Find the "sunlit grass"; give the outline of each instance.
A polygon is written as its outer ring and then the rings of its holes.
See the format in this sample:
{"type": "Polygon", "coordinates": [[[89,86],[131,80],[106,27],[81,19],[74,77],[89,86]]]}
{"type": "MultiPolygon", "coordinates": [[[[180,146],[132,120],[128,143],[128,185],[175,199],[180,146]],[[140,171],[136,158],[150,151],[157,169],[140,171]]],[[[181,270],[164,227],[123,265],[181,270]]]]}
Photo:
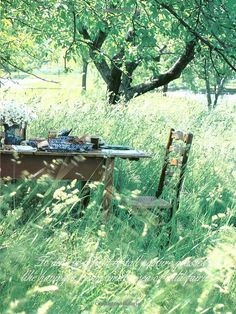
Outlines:
{"type": "Polygon", "coordinates": [[[114,201],[116,214],[105,221],[101,211],[101,198],[102,186],[92,185],[92,199],[86,211],[79,215],[82,210],[80,206],[81,188],[78,182],[53,182],[47,178],[41,178],[37,183],[25,181],[1,186],[0,213],[0,313],[182,313],[234,313],[236,296],[235,277],[236,264],[235,249],[236,234],[235,199],[235,183],[236,179],[235,164],[235,104],[229,103],[221,106],[213,113],[208,113],[204,104],[192,100],[153,93],[137,98],[127,106],[121,105],[111,108],[107,107],[101,91],[91,85],[89,92],[82,95],[73,76],[64,79],[59,90],[50,89],[42,90],[41,83],[34,89],[16,89],[1,92],[1,97],[7,99],[15,98],[37,108],[39,119],[28,128],[28,136],[46,136],[49,129],[73,128],[73,133],[79,135],[87,133],[101,135],[108,143],[123,144],[152,153],[154,158],[135,162],[119,159],[116,164],[115,183],[118,196],[130,190],[137,190],[147,195],[155,192],[161,167],[169,128],[183,129],[195,135],[177,218],[178,224],[173,243],[167,250],[162,244],[166,241],[165,228],[158,236],[156,230],[144,222],[139,221],[127,214],[127,209],[118,198],[114,201]]]}

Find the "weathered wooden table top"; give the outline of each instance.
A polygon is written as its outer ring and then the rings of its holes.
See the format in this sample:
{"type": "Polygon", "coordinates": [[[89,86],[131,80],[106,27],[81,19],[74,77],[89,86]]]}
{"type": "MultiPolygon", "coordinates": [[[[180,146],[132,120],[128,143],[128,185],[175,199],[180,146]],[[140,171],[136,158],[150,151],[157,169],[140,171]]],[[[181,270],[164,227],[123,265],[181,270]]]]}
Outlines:
{"type": "Polygon", "coordinates": [[[50,152],[45,151],[27,152],[20,152],[13,150],[0,150],[0,156],[1,154],[8,155],[15,155],[13,154],[22,155],[28,155],[43,156],[47,156],[62,157],[77,156],[90,157],[111,158],[115,158],[117,157],[130,159],[149,158],[151,158],[151,155],[146,153],[142,151],[134,150],[122,150],[106,149],[102,149],[100,150],[94,150],[86,152],[50,152]]]}

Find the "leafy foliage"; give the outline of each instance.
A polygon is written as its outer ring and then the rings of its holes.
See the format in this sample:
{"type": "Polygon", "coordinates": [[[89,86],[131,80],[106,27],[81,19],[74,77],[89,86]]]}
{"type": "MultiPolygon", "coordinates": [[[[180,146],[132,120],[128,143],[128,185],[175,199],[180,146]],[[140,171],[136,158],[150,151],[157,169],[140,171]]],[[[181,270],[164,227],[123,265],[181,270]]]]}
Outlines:
{"type": "MultiPolygon", "coordinates": [[[[93,61],[97,69],[107,86],[110,103],[116,103],[122,95],[127,100],[169,83],[179,77],[190,62],[197,56],[195,49],[209,50],[210,60],[214,63],[226,64],[230,68],[235,70],[235,58],[234,54],[235,46],[235,5],[231,0],[224,1],[204,2],[196,0],[191,0],[185,3],[181,1],[168,1],[163,2],[158,0],[146,1],[141,0],[115,1],[106,2],[98,0],[89,1],[75,0],[42,0],[38,3],[33,1],[19,1],[15,0],[11,2],[3,2],[1,19],[3,26],[2,43],[9,47],[2,52],[1,61],[7,71],[9,66],[22,69],[25,64],[33,64],[27,61],[28,56],[41,62],[46,59],[52,49],[64,49],[64,67],[68,69],[67,61],[74,57],[74,61],[80,58],[93,61]],[[18,37],[12,41],[10,36],[18,37]],[[27,39],[23,36],[27,33],[27,39]]],[[[26,67],[27,72],[31,69],[26,67]]]]}

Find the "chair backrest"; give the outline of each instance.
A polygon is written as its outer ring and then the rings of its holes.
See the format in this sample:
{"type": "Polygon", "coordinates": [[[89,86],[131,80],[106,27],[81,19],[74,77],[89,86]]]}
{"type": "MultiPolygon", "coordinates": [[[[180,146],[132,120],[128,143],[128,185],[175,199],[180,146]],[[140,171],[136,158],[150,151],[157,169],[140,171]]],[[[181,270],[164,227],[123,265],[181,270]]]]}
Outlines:
{"type": "Polygon", "coordinates": [[[171,202],[173,207],[177,210],[179,206],[179,199],[184,177],[185,170],[187,163],[192,142],[193,138],[193,133],[185,133],[181,131],[176,131],[173,127],[170,131],[166,148],[165,156],[164,161],[162,168],[156,196],[158,198],[162,195],[165,188],[169,191],[170,190],[172,191],[172,195],[171,202]]]}

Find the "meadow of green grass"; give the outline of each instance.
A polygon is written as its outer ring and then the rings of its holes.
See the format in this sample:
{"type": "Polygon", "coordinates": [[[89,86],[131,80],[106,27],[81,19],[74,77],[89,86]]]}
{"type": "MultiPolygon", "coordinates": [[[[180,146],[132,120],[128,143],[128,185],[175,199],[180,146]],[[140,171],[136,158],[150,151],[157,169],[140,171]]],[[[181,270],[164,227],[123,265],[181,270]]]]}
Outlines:
{"type": "Polygon", "coordinates": [[[31,83],[22,89],[11,88],[0,92],[1,100],[14,99],[36,108],[39,118],[28,127],[28,137],[46,136],[49,129],[73,128],[74,134],[81,135],[86,133],[101,135],[107,143],[123,144],[152,153],[153,158],[137,161],[117,160],[114,178],[117,194],[114,204],[114,213],[106,222],[101,211],[101,185],[91,183],[92,195],[91,201],[82,218],[75,218],[72,213],[80,210],[80,186],[78,182],[55,182],[44,176],[36,182],[24,180],[13,184],[1,183],[0,214],[0,313],[64,313],[201,313],[236,313],[236,242],[235,185],[236,179],[235,160],[236,108],[235,103],[227,101],[210,114],[203,103],[171,95],[164,97],[158,93],[151,93],[135,99],[127,106],[121,104],[111,108],[105,104],[104,89],[99,80],[90,86],[87,93],[81,94],[77,80],[72,75],[67,78],[58,77],[61,83],[57,85],[46,83],[31,83]],[[127,215],[127,209],[120,201],[119,195],[125,195],[131,190],[138,190],[145,194],[154,193],[160,173],[169,127],[190,131],[195,135],[181,198],[180,208],[176,215],[178,224],[170,247],[162,246],[166,241],[165,229],[158,234],[156,229],[127,215]]]}

